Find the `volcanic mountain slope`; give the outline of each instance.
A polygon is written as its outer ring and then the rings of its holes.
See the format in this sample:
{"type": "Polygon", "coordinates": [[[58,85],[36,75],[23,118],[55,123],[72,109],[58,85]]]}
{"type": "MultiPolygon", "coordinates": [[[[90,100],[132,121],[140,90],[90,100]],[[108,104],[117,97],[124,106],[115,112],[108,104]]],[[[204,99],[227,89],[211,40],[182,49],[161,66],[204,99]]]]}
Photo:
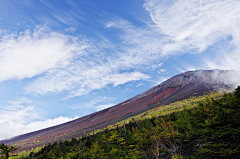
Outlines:
{"type": "Polygon", "coordinates": [[[116,105],[111,107],[86,116],[79,118],[69,122],[48,128],[41,130],[25,134],[6,140],[0,141],[6,144],[18,144],[26,149],[30,149],[38,146],[38,147],[48,143],[49,142],[54,143],[52,142],[68,139],[74,137],[78,137],[86,134],[98,129],[106,128],[107,126],[144,112],[159,106],[171,103],[175,101],[184,99],[189,97],[195,94],[201,95],[205,93],[213,90],[230,86],[225,77],[232,73],[232,71],[210,70],[199,70],[195,71],[189,71],[175,76],[162,83],[157,86],[152,88],[147,91],[128,100],[116,105]],[[33,145],[29,143],[33,143],[37,140],[41,141],[41,144],[37,144],[33,145]],[[20,141],[28,139],[24,144],[20,141]]]}

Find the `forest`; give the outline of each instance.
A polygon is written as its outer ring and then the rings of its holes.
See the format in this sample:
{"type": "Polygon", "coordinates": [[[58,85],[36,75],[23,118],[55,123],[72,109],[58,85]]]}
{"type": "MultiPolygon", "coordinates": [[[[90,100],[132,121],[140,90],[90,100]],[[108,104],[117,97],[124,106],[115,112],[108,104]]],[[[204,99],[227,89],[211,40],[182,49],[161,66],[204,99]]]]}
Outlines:
{"type": "Polygon", "coordinates": [[[133,118],[107,128],[103,130],[94,132],[90,134],[69,140],[51,143],[37,150],[33,150],[26,155],[20,154],[16,157],[9,158],[36,159],[48,159],[52,158],[69,159],[122,159],[128,158],[137,159],[155,159],[164,158],[181,159],[186,158],[213,159],[217,158],[228,159],[240,158],[240,86],[236,90],[230,93],[224,93],[220,96],[215,97],[207,96],[203,99],[199,100],[192,100],[185,105],[171,109],[175,105],[170,105],[169,109],[174,110],[169,114],[164,116],[164,110],[157,111],[160,107],[154,110],[152,114],[148,113],[142,114],[140,118],[133,118]]]}

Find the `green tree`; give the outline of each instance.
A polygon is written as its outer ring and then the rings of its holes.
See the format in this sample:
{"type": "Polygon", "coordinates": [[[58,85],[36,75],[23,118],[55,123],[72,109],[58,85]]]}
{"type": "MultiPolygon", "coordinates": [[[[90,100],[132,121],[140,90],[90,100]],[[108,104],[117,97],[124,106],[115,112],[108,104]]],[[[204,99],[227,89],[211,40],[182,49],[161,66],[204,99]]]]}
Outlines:
{"type": "MultiPolygon", "coordinates": [[[[1,144],[0,145],[0,154],[4,154],[6,159],[10,158],[9,157],[9,153],[14,151],[20,148],[21,147],[10,146],[12,145],[6,145],[3,143],[1,144]]],[[[10,155],[13,156],[18,156],[16,155],[10,155]]]]}

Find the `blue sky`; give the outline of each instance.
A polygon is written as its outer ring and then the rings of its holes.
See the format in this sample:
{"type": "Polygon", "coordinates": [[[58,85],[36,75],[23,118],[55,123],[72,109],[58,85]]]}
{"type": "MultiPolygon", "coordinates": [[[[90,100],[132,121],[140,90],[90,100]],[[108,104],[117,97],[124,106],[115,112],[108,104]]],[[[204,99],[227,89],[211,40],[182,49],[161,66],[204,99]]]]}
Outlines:
{"type": "Polygon", "coordinates": [[[240,0],[207,0],[203,1],[195,0],[178,1],[154,0],[123,0],[119,1],[107,0],[93,0],[87,1],[69,0],[63,1],[37,0],[33,1],[27,0],[1,0],[0,5],[0,130],[0,140],[65,122],[94,112],[119,103],[143,92],[171,77],[185,71],[200,69],[239,69],[240,63],[240,28],[240,0]]]}

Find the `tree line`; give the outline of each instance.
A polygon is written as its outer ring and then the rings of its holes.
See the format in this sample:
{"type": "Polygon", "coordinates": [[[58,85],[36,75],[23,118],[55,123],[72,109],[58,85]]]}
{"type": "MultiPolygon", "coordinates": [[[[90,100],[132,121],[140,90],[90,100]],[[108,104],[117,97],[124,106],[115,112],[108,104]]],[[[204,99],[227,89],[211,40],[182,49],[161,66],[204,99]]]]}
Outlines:
{"type": "Polygon", "coordinates": [[[137,121],[133,120],[113,129],[106,129],[103,131],[93,134],[58,142],[46,145],[39,152],[32,152],[29,156],[23,157],[19,156],[19,158],[29,158],[44,159],[56,158],[87,159],[92,158],[111,159],[140,158],[148,159],[169,158],[177,159],[188,158],[207,158],[211,159],[216,158],[235,158],[240,157],[240,88],[239,86],[233,93],[224,93],[222,97],[217,99],[211,98],[206,98],[205,100],[198,102],[196,107],[189,109],[186,106],[183,111],[164,116],[155,116],[151,118],[137,121]]]}

